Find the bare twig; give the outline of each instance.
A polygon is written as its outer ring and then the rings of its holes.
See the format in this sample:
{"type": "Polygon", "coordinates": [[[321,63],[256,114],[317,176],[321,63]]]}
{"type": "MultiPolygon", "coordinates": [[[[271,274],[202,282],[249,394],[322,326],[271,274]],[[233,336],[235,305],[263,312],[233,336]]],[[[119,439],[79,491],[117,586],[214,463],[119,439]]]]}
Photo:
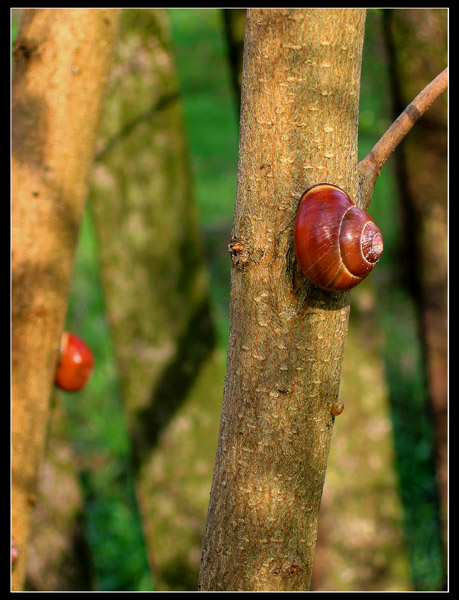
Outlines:
{"type": "Polygon", "coordinates": [[[359,179],[359,205],[365,209],[370,203],[374,186],[381,169],[392,153],[414,125],[444,91],[447,87],[448,69],[446,68],[423,89],[392,124],[372,149],[358,165],[359,179]]]}

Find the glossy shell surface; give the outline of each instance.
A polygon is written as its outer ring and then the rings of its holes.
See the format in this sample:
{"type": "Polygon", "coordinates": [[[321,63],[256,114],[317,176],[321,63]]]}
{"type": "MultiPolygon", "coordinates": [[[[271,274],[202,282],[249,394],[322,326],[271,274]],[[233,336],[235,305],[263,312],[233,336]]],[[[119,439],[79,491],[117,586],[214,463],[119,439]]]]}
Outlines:
{"type": "Polygon", "coordinates": [[[61,345],[60,349],[61,353],[59,364],[56,373],[55,382],[58,387],[66,391],[75,391],[81,389],[86,384],[90,377],[93,369],[94,363],[92,352],[85,342],[77,336],[71,333],[64,332],[61,337],[61,345]]]}
{"type": "Polygon", "coordinates": [[[369,214],[357,207],[342,189],[332,184],[319,184],[308,189],[302,196],[296,219],[294,233],[294,241],[297,258],[305,275],[314,285],[327,290],[343,291],[352,288],[363,280],[378,262],[383,250],[383,242],[381,232],[369,214]]]}

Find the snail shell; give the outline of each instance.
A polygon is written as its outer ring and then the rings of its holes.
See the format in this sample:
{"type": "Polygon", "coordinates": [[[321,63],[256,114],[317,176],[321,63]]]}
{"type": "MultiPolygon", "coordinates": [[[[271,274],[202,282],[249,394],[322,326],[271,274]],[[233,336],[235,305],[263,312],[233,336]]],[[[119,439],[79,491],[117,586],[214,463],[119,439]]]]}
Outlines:
{"type": "Polygon", "coordinates": [[[343,291],[350,289],[362,281],[370,272],[378,262],[383,251],[383,241],[382,234],[370,215],[355,205],[345,191],[333,184],[323,183],[311,187],[302,196],[296,219],[294,231],[294,240],[296,255],[302,270],[311,283],[325,290],[343,291]]]}
{"type": "Polygon", "coordinates": [[[81,338],[69,332],[63,332],[61,336],[61,350],[59,363],[55,375],[55,384],[60,388],[66,391],[76,391],[85,386],[91,375],[94,364],[94,358],[91,350],[81,338]]]}
{"type": "Polygon", "coordinates": [[[340,400],[341,401],[336,401],[333,405],[331,410],[331,414],[334,416],[338,416],[339,415],[343,412],[344,408],[344,402],[340,400]]]}

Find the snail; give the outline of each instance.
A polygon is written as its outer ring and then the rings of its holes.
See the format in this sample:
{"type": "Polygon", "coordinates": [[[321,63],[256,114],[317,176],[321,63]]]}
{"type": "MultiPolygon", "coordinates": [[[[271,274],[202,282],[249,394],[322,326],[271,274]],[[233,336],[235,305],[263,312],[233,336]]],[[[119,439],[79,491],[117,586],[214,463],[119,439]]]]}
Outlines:
{"type": "Polygon", "coordinates": [[[94,363],[93,355],[90,349],[82,339],[71,333],[63,332],[61,337],[60,348],[60,358],[55,377],[55,384],[60,388],[66,391],[75,391],[80,389],[85,386],[92,372],[94,363]]]}
{"type": "Polygon", "coordinates": [[[331,409],[331,413],[333,416],[337,416],[341,414],[343,412],[344,408],[344,402],[340,400],[338,401],[337,401],[333,404],[331,409]]]}
{"type": "Polygon", "coordinates": [[[383,240],[381,232],[369,214],[356,206],[345,191],[333,184],[321,183],[311,187],[302,195],[294,227],[294,243],[297,258],[302,270],[309,281],[320,288],[327,290],[342,291],[350,289],[362,281],[378,262],[383,251],[383,240]]]}

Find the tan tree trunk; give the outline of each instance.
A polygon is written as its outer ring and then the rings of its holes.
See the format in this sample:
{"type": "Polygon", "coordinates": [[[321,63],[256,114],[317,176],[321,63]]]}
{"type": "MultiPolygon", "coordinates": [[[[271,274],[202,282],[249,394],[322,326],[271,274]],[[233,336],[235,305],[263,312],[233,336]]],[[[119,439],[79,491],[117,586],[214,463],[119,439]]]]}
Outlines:
{"type": "Polygon", "coordinates": [[[13,572],[13,590],[22,590],[26,560],[26,551],[37,472],[44,448],[49,402],[64,321],[75,245],[86,194],[87,177],[91,165],[99,118],[103,102],[104,88],[111,62],[113,46],[117,35],[118,10],[39,10],[25,10],[15,46],[12,95],[12,175],[13,179],[12,204],[12,534],[18,546],[19,556],[13,572]]]}
{"type": "Polygon", "coordinates": [[[227,371],[218,446],[203,549],[200,582],[200,590],[308,590],[310,583],[319,510],[334,419],[330,410],[338,395],[349,310],[350,293],[328,293],[313,287],[302,276],[295,262],[292,238],[293,224],[301,193],[312,184],[324,181],[338,184],[355,197],[358,182],[356,176],[359,86],[365,10],[318,9],[255,10],[248,10],[244,54],[238,183],[233,232],[231,311],[227,371]]]}

